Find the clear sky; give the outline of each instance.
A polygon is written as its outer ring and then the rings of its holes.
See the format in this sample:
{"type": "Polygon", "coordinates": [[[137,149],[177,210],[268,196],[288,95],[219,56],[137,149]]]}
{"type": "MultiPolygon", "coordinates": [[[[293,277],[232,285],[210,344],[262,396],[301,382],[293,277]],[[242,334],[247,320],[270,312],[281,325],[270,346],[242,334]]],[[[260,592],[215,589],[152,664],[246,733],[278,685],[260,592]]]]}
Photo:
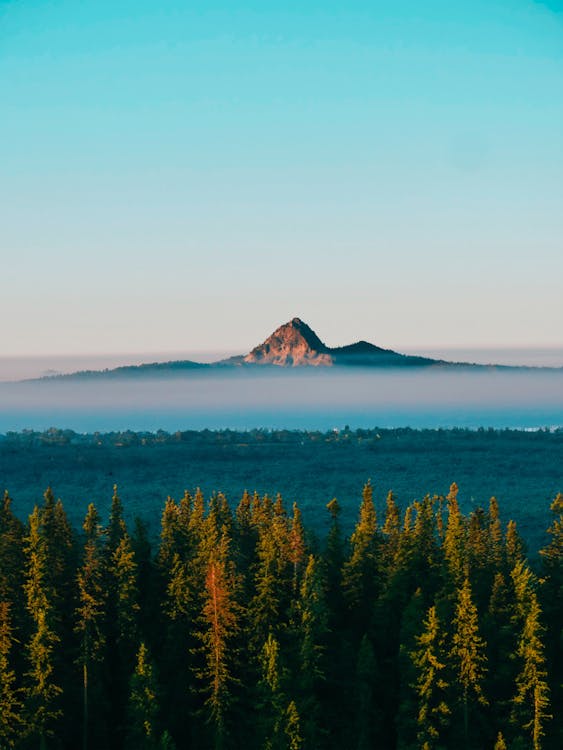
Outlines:
{"type": "Polygon", "coordinates": [[[300,315],[332,346],[363,338],[384,346],[561,346],[563,339],[563,1],[453,0],[229,0],[0,0],[0,337],[2,354],[223,350],[247,350],[287,319],[300,315]]]}

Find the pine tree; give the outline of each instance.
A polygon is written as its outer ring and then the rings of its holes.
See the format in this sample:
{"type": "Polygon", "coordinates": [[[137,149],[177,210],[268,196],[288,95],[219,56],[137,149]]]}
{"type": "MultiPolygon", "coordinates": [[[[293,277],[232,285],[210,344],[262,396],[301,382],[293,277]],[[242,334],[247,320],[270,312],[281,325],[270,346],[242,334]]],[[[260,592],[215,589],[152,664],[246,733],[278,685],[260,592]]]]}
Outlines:
{"type": "Polygon", "coordinates": [[[531,738],[533,750],[541,750],[543,738],[545,734],[545,725],[551,717],[549,713],[549,692],[543,642],[543,627],[540,622],[541,611],[535,590],[535,578],[524,562],[518,562],[511,574],[514,584],[517,606],[517,616],[521,629],[516,652],[519,660],[520,670],[516,678],[516,691],[513,701],[512,720],[525,730],[531,738]]]}
{"type": "Polygon", "coordinates": [[[288,706],[286,712],[286,722],[284,730],[287,738],[287,750],[301,750],[303,746],[303,740],[301,734],[299,713],[296,705],[294,701],[291,701],[288,706]]]}
{"type": "Polygon", "coordinates": [[[382,531],[385,538],[385,561],[388,574],[392,570],[397,556],[399,545],[401,530],[401,522],[400,513],[393,492],[389,491],[386,501],[386,512],[384,525],[382,531]]]}
{"type": "Polygon", "coordinates": [[[456,584],[461,583],[465,573],[466,561],[466,544],[465,546],[466,535],[465,522],[460,510],[457,498],[458,492],[458,486],[454,483],[450,486],[450,491],[447,497],[447,506],[448,516],[446,530],[443,543],[444,554],[451,577],[456,584]]]}
{"type": "Polygon", "coordinates": [[[17,601],[19,592],[23,582],[22,578],[23,562],[23,546],[24,528],[22,524],[12,511],[12,499],[6,490],[0,505],[0,601],[10,601],[14,607],[17,601]]]}
{"type": "Polygon", "coordinates": [[[497,572],[494,577],[488,606],[483,618],[483,635],[487,644],[488,669],[485,692],[494,700],[494,726],[506,734],[510,728],[509,718],[516,674],[514,655],[516,648],[516,636],[513,618],[514,614],[514,592],[511,579],[507,582],[502,572],[497,572]]]}
{"type": "Polygon", "coordinates": [[[289,532],[289,560],[291,564],[293,573],[292,576],[292,584],[293,594],[297,593],[299,586],[299,576],[306,552],[305,537],[302,520],[301,513],[296,503],[293,503],[293,515],[289,532]]]}
{"type": "Polygon", "coordinates": [[[287,614],[284,608],[283,593],[283,584],[278,573],[280,566],[275,539],[268,526],[261,525],[259,529],[259,536],[256,553],[257,557],[254,576],[254,583],[255,593],[249,605],[249,621],[251,625],[250,639],[255,651],[259,650],[270,632],[277,632],[283,627],[287,614]]]}
{"type": "Polygon", "coordinates": [[[26,572],[24,589],[26,594],[27,608],[32,625],[31,637],[27,645],[27,653],[29,668],[26,674],[25,696],[26,700],[26,729],[31,738],[38,738],[40,750],[46,748],[47,738],[52,735],[56,721],[62,716],[58,703],[63,689],[54,681],[53,655],[60,640],[53,628],[53,609],[46,584],[47,570],[47,556],[45,539],[43,535],[42,518],[39,510],[36,505],[29,519],[29,528],[24,547],[26,572]]]}
{"type": "Polygon", "coordinates": [[[126,650],[134,640],[137,633],[137,617],[139,611],[137,577],[137,565],[130,538],[125,532],[111,556],[109,573],[111,584],[110,590],[114,599],[113,612],[115,616],[115,627],[117,639],[117,644],[126,650]]]}
{"type": "MultiPolygon", "coordinates": [[[[563,712],[563,620],[562,614],[563,610],[563,494],[559,493],[555,498],[551,506],[553,517],[552,522],[547,530],[551,541],[540,551],[542,558],[542,586],[538,593],[544,614],[543,621],[547,627],[545,635],[545,652],[547,661],[549,665],[549,680],[552,703],[552,712],[554,716],[561,716],[563,712]]],[[[554,742],[563,748],[563,727],[559,721],[559,728],[554,728],[555,738],[554,742]]]]}
{"type": "Polygon", "coordinates": [[[355,694],[355,718],[356,736],[354,746],[354,750],[371,750],[374,746],[377,730],[381,721],[381,717],[374,704],[374,687],[379,677],[373,646],[369,638],[365,634],[361,640],[356,667],[355,694]]]}
{"type": "Polygon", "coordinates": [[[424,624],[424,630],[416,639],[416,648],[411,655],[417,674],[417,678],[415,686],[419,703],[417,719],[418,727],[418,738],[421,747],[427,750],[440,746],[451,712],[448,703],[447,691],[449,686],[446,675],[446,659],[445,638],[436,611],[436,607],[432,606],[428,611],[424,624]]]}
{"type": "Polygon", "coordinates": [[[510,520],[507,525],[505,544],[506,555],[509,571],[519,562],[522,561],[524,552],[524,544],[517,530],[516,523],[512,520],[510,520]]]}
{"type": "Polygon", "coordinates": [[[461,691],[460,699],[463,712],[463,734],[466,747],[470,747],[469,738],[469,708],[472,703],[487,705],[483,690],[483,685],[486,669],[486,657],[485,653],[486,645],[479,633],[479,628],[477,611],[472,599],[471,587],[467,577],[459,591],[452,626],[452,644],[450,656],[454,671],[454,678],[461,691]]]}
{"type": "Polygon", "coordinates": [[[377,520],[373,497],[373,488],[369,481],[364,487],[359,520],[350,539],[351,549],[351,554],[344,564],[343,571],[343,588],[351,619],[357,636],[364,630],[369,623],[379,584],[379,541],[377,535],[377,520]]]}
{"type": "Polygon", "coordinates": [[[204,660],[204,666],[198,673],[206,694],[206,702],[213,727],[214,747],[218,750],[223,747],[227,736],[227,713],[233,699],[232,686],[234,681],[232,643],[239,629],[239,608],[236,600],[237,582],[233,564],[229,557],[229,540],[225,527],[218,547],[211,554],[207,567],[205,581],[205,594],[201,618],[202,629],[197,634],[201,641],[204,660]]]}
{"type": "Polygon", "coordinates": [[[90,502],[83,526],[85,541],[82,565],[78,573],[78,604],[76,612],[76,631],[80,638],[80,655],[78,661],[82,668],[83,684],[83,750],[87,750],[91,733],[98,735],[104,731],[100,708],[103,692],[100,670],[95,668],[103,662],[106,643],[106,634],[104,629],[106,610],[106,594],[104,588],[105,572],[100,517],[94,504],[90,502]],[[91,722],[92,707],[95,709],[95,721],[91,722]],[[97,699],[93,700],[93,693],[97,699]]]}
{"type": "Polygon", "coordinates": [[[22,729],[22,718],[21,711],[22,707],[19,697],[19,692],[16,686],[16,677],[10,661],[11,652],[14,644],[14,639],[12,631],[10,613],[10,604],[6,601],[0,601],[0,749],[9,750],[14,747],[22,729]]]}
{"type": "Polygon", "coordinates": [[[287,704],[284,690],[285,676],[285,671],[281,664],[279,643],[270,632],[267,637],[262,647],[259,658],[260,670],[257,705],[259,712],[258,729],[261,741],[261,746],[266,750],[284,750],[285,740],[285,735],[284,731],[286,720],[285,708],[287,704]]]}
{"type": "Polygon", "coordinates": [[[157,747],[157,723],[159,710],[157,682],[153,665],[144,642],[141,642],[137,652],[135,669],[130,681],[130,689],[127,718],[126,748],[133,750],[152,750],[157,747]]]}
{"type": "Polygon", "coordinates": [[[139,616],[139,592],[137,582],[137,566],[131,542],[124,523],[121,536],[116,535],[113,540],[118,544],[112,552],[106,547],[107,580],[106,647],[106,670],[108,678],[108,690],[110,721],[113,728],[110,738],[113,747],[119,747],[122,742],[122,726],[121,718],[125,710],[128,688],[127,683],[135,662],[135,651],[139,630],[138,624],[139,616]]]}
{"type": "Polygon", "coordinates": [[[499,571],[503,562],[504,555],[502,527],[500,517],[498,502],[495,497],[491,497],[489,504],[489,510],[488,517],[489,521],[488,530],[488,542],[487,549],[489,562],[493,569],[499,571]]]}
{"type": "Polygon", "coordinates": [[[117,485],[114,485],[110,511],[109,521],[107,529],[107,551],[110,556],[114,553],[126,532],[126,527],[123,515],[123,506],[120,498],[118,494],[118,490],[117,485]]]}
{"type": "Polygon", "coordinates": [[[300,590],[299,609],[299,626],[298,630],[300,641],[298,664],[300,695],[300,706],[303,717],[303,735],[307,741],[307,747],[319,748],[320,709],[319,696],[321,686],[325,680],[324,654],[328,625],[328,613],[324,593],[324,583],[318,561],[310,554],[300,590]]]}

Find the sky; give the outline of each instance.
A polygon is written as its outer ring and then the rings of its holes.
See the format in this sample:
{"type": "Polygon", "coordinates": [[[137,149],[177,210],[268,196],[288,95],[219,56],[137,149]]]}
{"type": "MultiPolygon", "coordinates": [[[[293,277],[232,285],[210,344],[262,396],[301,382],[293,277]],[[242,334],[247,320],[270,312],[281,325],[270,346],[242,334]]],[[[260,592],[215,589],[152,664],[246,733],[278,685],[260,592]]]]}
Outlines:
{"type": "Polygon", "coordinates": [[[283,0],[191,0],[0,0],[0,352],[1,356],[182,351],[247,351],[294,315],[306,320],[330,346],[365,338],[387,348],[563,346],[563,1],[481,0],[454,3],[444,0],[283,0]]]}

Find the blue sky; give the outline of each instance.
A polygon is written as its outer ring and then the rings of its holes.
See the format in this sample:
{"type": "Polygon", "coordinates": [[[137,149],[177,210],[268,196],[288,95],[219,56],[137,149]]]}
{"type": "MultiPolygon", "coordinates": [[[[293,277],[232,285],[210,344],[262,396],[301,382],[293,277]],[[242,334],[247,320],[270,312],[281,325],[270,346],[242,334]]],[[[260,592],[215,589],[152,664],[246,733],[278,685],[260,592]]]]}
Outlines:
{"type": "Polygon", "coordinates": [[[330,345],[365,337],[383,346],[558,346],[563,340],[563,2],[485,1],[266,2],[53,0],[0,1],[0,252],[2,260],[1,333],[3,354],[247,349],[295,314],[308,321],[330,345]]]}

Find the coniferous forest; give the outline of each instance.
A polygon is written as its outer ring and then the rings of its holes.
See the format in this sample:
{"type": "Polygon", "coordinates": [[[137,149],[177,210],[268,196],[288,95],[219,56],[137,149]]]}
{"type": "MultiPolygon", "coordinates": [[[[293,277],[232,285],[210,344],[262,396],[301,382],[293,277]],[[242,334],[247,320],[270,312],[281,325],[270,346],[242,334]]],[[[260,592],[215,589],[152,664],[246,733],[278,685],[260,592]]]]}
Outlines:
{"type": "Polygon", "coordinates": [[[245,494],[235,507],[220,493],[206,500],[200,491],[164,503],[159,539],[153,539],[140,520],[128,525],[116,488],[107,520],[90,503],[81,529],[71,528],[62,503],[49,488],[25,524],[18,519],[7,492],[0,507],[0,748],[147,750],[152,749],[342,750],[459,748],[481,750],[563,748],[562,708],[563,495],[557,495],[545,517],[550,540],[532,566],[514,522],[503,523],[496,500],[466,516],[460,511],[455,484],[446,498],[428,496],[402,509],[390,492],[384,517],[377,517],[370,483],[363,488],[357,524],[349,539],[342,532],[336,498],[326,505],[331,527],[326,538],[317,538],[304,526],[298,506],[285,508],[282,498],[245,494]]]}

